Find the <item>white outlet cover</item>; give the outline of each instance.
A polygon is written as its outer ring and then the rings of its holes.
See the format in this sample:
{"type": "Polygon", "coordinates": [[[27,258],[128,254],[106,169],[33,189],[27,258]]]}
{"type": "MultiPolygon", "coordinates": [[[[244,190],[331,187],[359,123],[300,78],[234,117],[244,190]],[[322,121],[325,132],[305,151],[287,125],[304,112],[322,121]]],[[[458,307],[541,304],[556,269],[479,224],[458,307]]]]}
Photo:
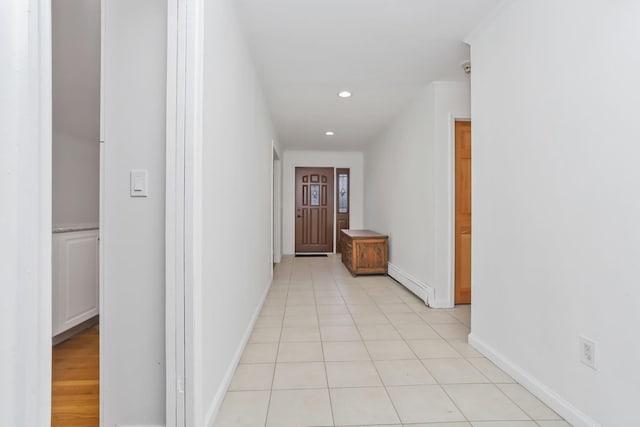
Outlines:
{"type": "Polygon", "coordinates": [[[579,349],[580,359],[583,364],[590,367],[595,370],[596,368],[596,343],[588,338],[580,336],[579,339],[579,349]]]}

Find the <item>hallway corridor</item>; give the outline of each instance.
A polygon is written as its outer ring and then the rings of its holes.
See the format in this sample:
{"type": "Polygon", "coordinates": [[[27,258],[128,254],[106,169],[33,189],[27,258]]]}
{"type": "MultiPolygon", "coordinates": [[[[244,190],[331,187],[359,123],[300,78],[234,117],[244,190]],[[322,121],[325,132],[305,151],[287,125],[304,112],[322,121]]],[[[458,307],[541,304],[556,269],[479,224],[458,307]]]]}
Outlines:
{"type": "Polygon", "coordinates": [[[275,427],[383,425],[394,426],[472,427],[565,427],[570,425],[467,344],[470,320],[470,306],[459,306],[449,310],[430,310],[416,297],[389,277],[373,276],[353,278],[341,264],[339,255],[326,258],[285,258],[276,268],[271,289],[220,410],[215,427],[266,426],[275,427]]]}

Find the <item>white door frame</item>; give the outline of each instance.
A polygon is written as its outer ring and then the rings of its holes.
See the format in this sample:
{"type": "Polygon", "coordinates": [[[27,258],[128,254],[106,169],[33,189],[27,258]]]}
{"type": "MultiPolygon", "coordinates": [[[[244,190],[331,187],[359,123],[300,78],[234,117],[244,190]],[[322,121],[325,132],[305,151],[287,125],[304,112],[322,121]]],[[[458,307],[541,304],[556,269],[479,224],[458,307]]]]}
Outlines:
{"type": "Polygon", "coordinates": [[[51,207],[52,136],[51,123],[52,84],[51,79],[51,19],[50,0],[3,0],[0,4],[0,48],[2,55],[0,66],[0,124],[3,140],[0,144],[0,222],[4,233],[0,245],[0,280],[3,295],[0,301],[0,377],[4,380],[0,393],[0,410],[3,425],[50,425],[51,407],[51,332],[52,328],[51,271],[51,207]]]}
{"type": "Polygon", "coordinates": [[[167,82],[166,248],[166,427],[196,425],[197,414],[202,413],[199,392],[201,388],[200,369],[201,341],[199,331],[199,318],[198,305],[201,280],[201,187],[202,167],[201,163],[202,131],[203,33],[203,0],[168,0],[167,82]]]}

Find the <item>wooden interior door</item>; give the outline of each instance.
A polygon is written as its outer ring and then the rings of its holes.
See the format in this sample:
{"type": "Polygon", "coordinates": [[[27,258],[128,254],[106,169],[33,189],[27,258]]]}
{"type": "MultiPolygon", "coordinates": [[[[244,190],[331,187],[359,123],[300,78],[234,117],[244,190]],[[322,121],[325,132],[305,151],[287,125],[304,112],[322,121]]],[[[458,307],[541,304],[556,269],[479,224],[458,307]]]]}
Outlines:
{"type": "Polygon", "coordinates": [[[333,252],[334,176],[334,168],[327,168],[296,167],[296,207],[295,230],[295,253],[333,252]]]}
{"type": "Polygon", "coordinates": [[[471,175],[471,163],[472,159],[471,142],[471,122],[458,120],[455,124],[455,304],[466,304],[471,303],[471,240],[472,236],[471,175]]]}
{"type": "Polygon", "coordinates": [[[341,232],[342,229],[349,229],[350,196],[350,168],[336,168],[336,177],[337,181],[336,190],[336,252],[339,253],[342,251],[341,232]]]}

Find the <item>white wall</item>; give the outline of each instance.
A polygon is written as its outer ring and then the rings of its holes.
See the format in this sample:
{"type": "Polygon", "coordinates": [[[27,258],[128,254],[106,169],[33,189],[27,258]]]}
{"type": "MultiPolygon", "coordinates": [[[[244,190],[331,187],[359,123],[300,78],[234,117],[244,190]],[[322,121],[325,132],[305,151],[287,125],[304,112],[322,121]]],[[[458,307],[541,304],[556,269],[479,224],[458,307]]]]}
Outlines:
{"type": "Polygon", "coordinates": [[[469,85],[463,82],[434,82],[417,94],[416,99],[365,152],[365,226],[389,235],[391,274],[407,286],[407,280],[418,287],[420,297],[429,298],[429,304],[434,307],[448,307],[453,305],[452,255],[453,227],[453,119],[469,117],[469,85]],[[423,289],[427,295],[420,294],[423,289]]]}
{"type": "Polygon", "coordinates": [[[100,0],[55,0],[51,2],[52,12],[53,92],[53,227],[97,226],[99,206],[99,164],[100,93],[100,0]]]}
{"type": "Polygon", "coordinates": [[[637,117],[640,83],[637,72],[640,67],[640,3],[621,0],[593,1],[565,0],[511,1],[486,25],[470,38],[472,49],[473,175],[473,279],[472,342],[555,408],[575,426],[625,427],[638,424],[637,406],[640,393],[640,345],[634,337],[640,321],[639,259],[640,175],[640,122],[637,117]],[[578,337],[583,335],[597,342],[595,371],[580,363],[578,337]]]}
{"type": "Polygon", "coordinates": [[[0,223],[2,234],[0,241],[0,338],[0,376],[3,385],[0,391],[0,412],[3,426],[50,426],[51,374],[51,122],[50,16],[48,1],[25,2],[21,0],[3,0],[0,4],[0,122],[0,223]]]}
{"type": "MultiPolygon", "coordinates": [[[[295,250],[295,167],[316,167],[350,168],[350,229],[363,229],[363,180],[364,174],[362,153],[358,152],[306,151],[292,151],[284,151],[282,163],[282,188],[283,254],[293,254],[295,250]]],[[[335,214],[334,216],[334,231],[335,229],[335,214]]],[[[335,248],[335,236],[334,238],[334,250],[335,248]]]]}
{"type": "Polygon", "coordinates": [[[233,0],[217,0],[204,3],[204,59],[202,183],[202,282],[193,298],[195,304],[197,344],[202,351],[195,355],[194,378],[201,385],[196,389],[197,397],[193,425],[210,426],[218,409],[271,281],[272,263],[272,203],[273,131],[256,72],[237,22],[233,0]]]}
{"type": "Polygon", "coordinates": [[[103,103],[104,127],[101,215],[102,273],[101,298],[101,397],[103,408],[102,425],[162,425],[165,421],[165,278],[164,273],[165,251],[164,245],[165,179],[165,123],[167,3],[159,0],[110,0],[103,3],[104,33],[103,103]],[[129,196],[130,169],[144,169],[148,171],[148,198],[133,198],[129,196]]]}

